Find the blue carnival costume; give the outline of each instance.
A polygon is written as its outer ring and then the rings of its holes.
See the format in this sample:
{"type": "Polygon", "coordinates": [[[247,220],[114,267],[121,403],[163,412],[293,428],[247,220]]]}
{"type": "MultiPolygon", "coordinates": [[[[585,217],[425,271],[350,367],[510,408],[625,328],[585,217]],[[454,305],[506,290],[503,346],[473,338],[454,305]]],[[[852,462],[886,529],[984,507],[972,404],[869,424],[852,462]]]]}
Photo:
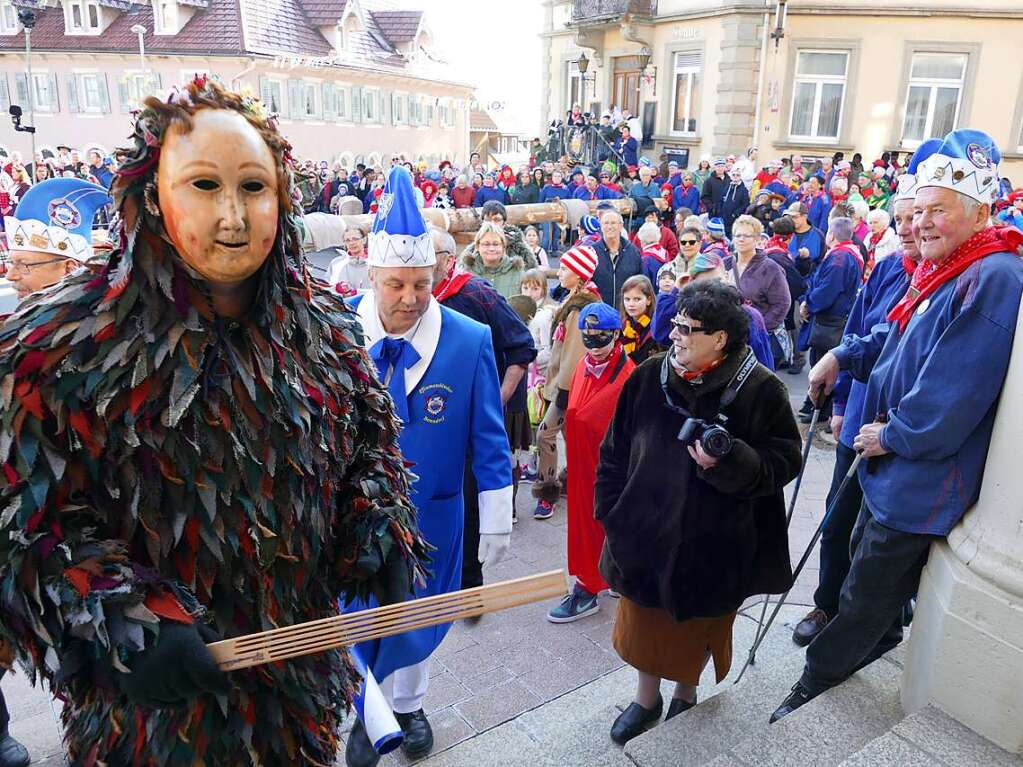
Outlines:
{"type": "MultiPolygon", "coordinates": [[[[490,328],[442,306],[431,296],[429,308],[419,322],[400,337],[388,335],[380,321],[375,293],[367,293],[356,302],[370,354],[404,424],[398,444],[416,477],[411,494],[423,535],[433,547],[430,577],[416,588],[417,598],[446,593],[460,588],[463,526],[463,476],[466,454],[470,454],[479,489],[481,556],[494,540],[506,548],[511,529],[512,495],[511,465],[490,328]]],[[[391,171],[369,242],[369,264],[377,268],[433,266],[435,259],[431,238],[413,200],[410,175],[400,167],[391,171]]],[[[420,709],[428,678],[427,660],[446,635],[449,625],[441,625],[358,645],[361,653],[397,713],[409,713],[420,709]]],[[[371,603],[355,603],[348,609],[361,609],[371,603]]]]}

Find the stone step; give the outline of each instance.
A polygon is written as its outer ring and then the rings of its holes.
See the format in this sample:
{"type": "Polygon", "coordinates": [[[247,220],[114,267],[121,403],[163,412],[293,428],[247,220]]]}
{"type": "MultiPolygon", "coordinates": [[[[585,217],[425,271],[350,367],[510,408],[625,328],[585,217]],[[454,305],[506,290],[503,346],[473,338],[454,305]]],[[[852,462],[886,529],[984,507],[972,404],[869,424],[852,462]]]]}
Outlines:
{"type": "Polygon", "coordinates": [[[987,767],[1023,767],[1023,756],[1010,754],[934,707],[928,706],[897,723],[891,730],[869,742],[864,747],[841,762],[841,767],[876,767],[880,765],[897,765],[901,767],[973,767],[980,765],[987,767]]]}
{"type": "Polygon", "coordinates": [[[808,767],[833,767],[904,718],[898,697],[902,652],[899,648],[775,725],[768,724],[769,716],[798,678],[803,664],[803,651],[791,644],[789,625],[775,625],[758,654],[758,662],[738,686],[731,687],[625,745],[625,754],[639,767],[662,765],[712,765],[716,767],[786,767],[795,763],[808,767]]]}

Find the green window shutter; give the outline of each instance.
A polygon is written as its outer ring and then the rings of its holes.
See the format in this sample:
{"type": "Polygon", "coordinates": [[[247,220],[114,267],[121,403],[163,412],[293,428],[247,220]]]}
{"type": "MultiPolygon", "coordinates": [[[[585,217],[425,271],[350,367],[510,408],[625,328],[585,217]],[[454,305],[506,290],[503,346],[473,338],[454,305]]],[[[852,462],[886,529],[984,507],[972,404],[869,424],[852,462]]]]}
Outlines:
{"type": "Polygon", "coordinates": [[[380,97],[381,110],[380,108],[379,120],[382,125],[386,125],[393,124],[393,116],[392,112],[393,104],[393,97],[390,91],[381,91],[380,97]]]}
{"type": "Polygon", "coordinates": [[[322,115],[325,120],[331,120],[336,119],[335,87],[332,83],[322,83],[322,115]]]}
{"type": "Polygon", "coordinates": [[[7,77],[6,73],[0,73],[0,113],[7,114],[11,103],[7,77]]]}
{"type": "Polygon", "coordinates": [[[301,84],[298,80],[287,80],[288,94],[289,111],[293,119],[304,119],[304,110],[302,100],[302,93],[301,84]]]}
{"type": "Polygon", "coordinates": [[[385,92],[381,90],[378,95],[378,104],[377,121],[382,124],[384,124],[384,116],[386,105],[389,100],[385,92]]]}
{"type": "Polygon", "coordinates": [[[60,112],[60,103],[58,85],[58,80],[56,74],[50,74],[49,77],[52,100],[51,108],[53,113],[56,113],[60,112]]]}
{"type": "Polygon", "coordinates": [[[27,111],[29,108],[29,92],[27,79],[27,75],[23,73],[15,73],[16,87],[16,94],[17,102],[27,111]]]}
{"type": "Polygon", "coordinates": [[[99,74],[99,85],[102,110],[105,115],[111,113],[109,92],[107,75],[104,73],[99,74]]]}
{"type": "Polygon", "coordinates": [[[352,122],[357,123],[363,122],[362,117],[362,99],[363,91],[361,87],[353,85],[351,93],[351,100],[350,109],[352,122]]]}
{"type": "Polygon", "coordinates": [[[335,91],[335,101],[336,113],[339,120],[343,120],[350,119],[351,114],[350,110],[351,106],[350,101],[350,92],[348,88],[341,86],[336,86],[335,91]]]}
{"type": "Polygon", "coordinates": [[[65,85],[67,93],[68,108],[70,112],[75,113],[82,111],[78,100],[77,83],[75,74],[70,74],[65,77],[65,85]]]}

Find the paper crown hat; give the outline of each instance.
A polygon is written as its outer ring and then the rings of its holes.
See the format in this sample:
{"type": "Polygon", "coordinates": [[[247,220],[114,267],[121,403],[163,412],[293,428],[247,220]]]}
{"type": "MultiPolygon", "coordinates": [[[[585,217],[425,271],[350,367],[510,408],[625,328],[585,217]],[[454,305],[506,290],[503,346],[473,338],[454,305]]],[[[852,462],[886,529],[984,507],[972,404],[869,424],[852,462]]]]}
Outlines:
{"type": "Polygon", "coordinates": [[[1001,154],[993,138],[984,132],[970,129],[959,129],[948,134],[934,153],[920,163],[916,170],[917,188],[938,187],[949,189],[982,203],[992,203],[999,195],[998,164],[1001,159],[1001,154]]]}
{"type": "Polygon", "coordinates": [[[916,194],[918,183],[917,173],[920,165],[937,151],[942,143],[941,139],[933,138],[922,142],[914,152],[907,168],[907,172],[898,177],[898,186],[893,201],[913,200],[916,194]]]}
{"type": "Polygon", "coordinates": [[[416,201],[411,174],[403,166],[395,166],[390,172],[382,194],[379,199],[376,216],[368,242],[368,265],[375,267],[416,267],[433,266],[436,260],[432,239],[416,201]]]}
{"type": "Polygon", "coordinates": [[[31,187],[18,204],[13,216],[5,217],[4,224],[8,237],[8,245],[13,250],[43,253],[85,261],[93,255],[92,242],[92,225],[97,211],[113,201],[107,191],[99,186],[80,179],[60,178],[40,182],[31,187]]]}

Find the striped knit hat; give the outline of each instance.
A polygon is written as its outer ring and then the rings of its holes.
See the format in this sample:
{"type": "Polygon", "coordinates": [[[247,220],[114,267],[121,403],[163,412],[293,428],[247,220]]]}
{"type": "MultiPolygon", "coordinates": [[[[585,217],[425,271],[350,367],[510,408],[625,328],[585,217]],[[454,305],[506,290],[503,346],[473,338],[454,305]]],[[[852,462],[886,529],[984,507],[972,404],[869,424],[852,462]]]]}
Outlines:
{"type": "Polygon", "coordinates": [[[575,273],[584,283],[591,280],[597,266],[598,258],[596,251],[592,247],[585,245],[576,245],[563,254],[560,259],[560,264],[575,273]]]}

